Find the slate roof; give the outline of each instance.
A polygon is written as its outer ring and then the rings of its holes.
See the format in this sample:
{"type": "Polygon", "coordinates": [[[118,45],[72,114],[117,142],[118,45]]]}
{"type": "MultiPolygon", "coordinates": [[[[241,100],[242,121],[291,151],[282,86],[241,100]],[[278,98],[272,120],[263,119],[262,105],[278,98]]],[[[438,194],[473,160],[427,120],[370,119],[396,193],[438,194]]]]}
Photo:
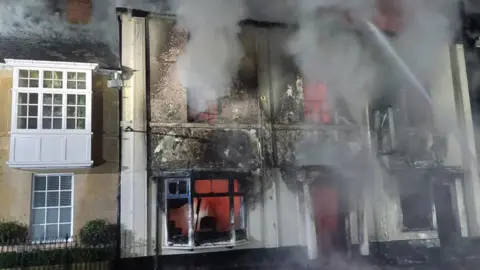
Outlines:
{"type": "Polygon", "coordinates": [[[0,60],[11,58],[11,59],[28,60],[58,61],[75,62],[98,63],[100,68],[118,70],[120,69],[120,62],[119,55],[113,52],[111,48],[107,44],[95,41],[84,39],[70,40],[62,38],[56,39],[47,39],[23,37],[0,37],[0,60]]]}

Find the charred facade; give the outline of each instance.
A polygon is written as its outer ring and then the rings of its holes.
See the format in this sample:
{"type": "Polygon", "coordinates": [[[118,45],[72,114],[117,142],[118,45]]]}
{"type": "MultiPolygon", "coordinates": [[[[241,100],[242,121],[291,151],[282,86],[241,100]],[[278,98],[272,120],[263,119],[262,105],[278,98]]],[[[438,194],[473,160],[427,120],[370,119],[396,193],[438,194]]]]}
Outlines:
{"type": "MultiPolygon", "coordinates": [[[[285,47],[292,30],[288,28],[267,28],[244,24],[238,37],[244,50],[244,55],[225,95],[209,100],[203,112],[192,110],[196,102],[194,90],[184,88],[180,80],[177,62],[189,39],[189,32],[176,26],[173,20],[151,16],[142,19],[146,29],[146,124],[144,129],[133,127],[125,132],[145,134],[147,140],[144,154],[147,158],[148,190],[149,218],[156,251],[166,255],[202,251],[206,247],[216,250],[244,245],[248,248],[260,248],[301,246],[319,253],[328,253],[329,248],[368,255],[390,256],[398,246],[406,247],[415,259],[416,247],[438,248],[441,242],[470,235],[470,229],[475,227],[475,221],[467,221],[467,211],[474,213],[463,201],[474,200],[467,188],[473,181],[467,179],[461,146],[457,145],[455,136],[432,125],[433,113],[419,116],[413,110],[427,106],[414,98],[402,95],[406,92],[395,82],[390,85],[371,85],[380,89],[395,88],[392,95],[379,95],[378,99],[364,104],[353,113],[341,99],[334,102],[338,106],[330,107],[328,85],[307,83],[285,47]]],[[[464,89],[456,83],[458,75],[451,70],[460,53],[446,46],[437,77],[428,82],[432,101],[447,114],[459,116],[458,104],[464,89]]],[[[399,256],[398,261],[411,259],[399,256]]]]}

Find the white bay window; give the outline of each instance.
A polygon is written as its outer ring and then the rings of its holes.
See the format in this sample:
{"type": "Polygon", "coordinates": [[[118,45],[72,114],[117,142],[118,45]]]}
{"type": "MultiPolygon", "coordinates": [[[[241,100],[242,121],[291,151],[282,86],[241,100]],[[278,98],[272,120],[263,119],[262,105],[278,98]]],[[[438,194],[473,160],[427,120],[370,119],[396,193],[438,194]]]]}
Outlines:
{"type": "Polygon", "coordinates": [[[91,166],[91,123],[92,73],[97,65],[92,64],[16,60],[6,60],[7,64],[12,65],[13,69],[12,107],[10,154],[8,166],[20,168],[60,168],[83,167],[91,166]]]}

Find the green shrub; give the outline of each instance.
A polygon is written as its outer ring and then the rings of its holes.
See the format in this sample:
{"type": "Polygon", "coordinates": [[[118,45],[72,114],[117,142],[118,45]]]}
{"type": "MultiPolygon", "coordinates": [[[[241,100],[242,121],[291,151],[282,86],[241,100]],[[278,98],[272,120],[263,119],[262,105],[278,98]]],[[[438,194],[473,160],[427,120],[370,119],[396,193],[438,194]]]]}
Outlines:
{"type": "Polygon", "coordinates": [[[15,221],[3,221],[1,222],[0,223],[0,244],[17,244],[25,241],[28,233],[28,227],[25,225],[15,221]]]}
{"type": "Polygon", "coordinates": [[[96,219],[98,220],[92,220],[86,223],[81,229],[79,233],[80,242],[85,245],[94,246],[112,244],[115,239],[116,225],[109,223],[104,220],[96,219]]]}

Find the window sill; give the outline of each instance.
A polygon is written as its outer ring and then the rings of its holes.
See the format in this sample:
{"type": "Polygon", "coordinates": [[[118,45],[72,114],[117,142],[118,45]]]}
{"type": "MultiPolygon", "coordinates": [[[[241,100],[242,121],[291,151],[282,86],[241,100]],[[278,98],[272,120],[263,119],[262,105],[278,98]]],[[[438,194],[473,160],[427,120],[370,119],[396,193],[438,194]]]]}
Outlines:
{"type": "Polygon", "coordinates": [[[193,251],[207,249],[224,248],[231,249],[239,246],[243,246],[249,244],[249,240],[240,240],[233,244],[229,242],[223,242],[213,243],[203,244],[199,246],[190,247],[186,245],[175,244],[170,246],[162,246],[162,249],[167,250],[178,250],[193,251]]]}
{"type": "Polygon", "coordinates": [[[89,161],[85,162],[70,162],[60,163],[62,162],[57,163],[51,162],[45,163],[33,162],[35,163],[13,162],[6,162],[6,163],[10,168],[23,169],[52,169],[73,168],[87,168],[92,167],[93,163],[93,161],[89,161]]]}

